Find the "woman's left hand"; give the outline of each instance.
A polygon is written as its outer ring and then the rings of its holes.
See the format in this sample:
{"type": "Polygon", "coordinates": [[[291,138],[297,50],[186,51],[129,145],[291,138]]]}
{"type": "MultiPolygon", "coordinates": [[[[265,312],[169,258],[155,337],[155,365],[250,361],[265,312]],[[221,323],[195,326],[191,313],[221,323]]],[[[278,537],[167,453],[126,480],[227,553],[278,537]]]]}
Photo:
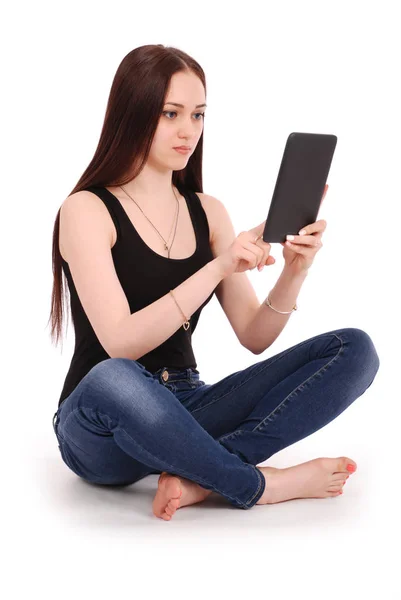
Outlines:
{"type": "MultiPolygon", "coordinates": [[[[301,231],[306,233],[294,236],[294,239],[280,244],[284,246],[283,255],[285,261],[285,266],[296,272],[306,272],[312,264],[317,253],[323,245],[321,240],[323,232],[325,231],[327,224],[325,220],[320,220],[312,224],[306,226],[301,231]]],[[[326,184],[321,203],[327,192],[329,186],[326,184]]]]}

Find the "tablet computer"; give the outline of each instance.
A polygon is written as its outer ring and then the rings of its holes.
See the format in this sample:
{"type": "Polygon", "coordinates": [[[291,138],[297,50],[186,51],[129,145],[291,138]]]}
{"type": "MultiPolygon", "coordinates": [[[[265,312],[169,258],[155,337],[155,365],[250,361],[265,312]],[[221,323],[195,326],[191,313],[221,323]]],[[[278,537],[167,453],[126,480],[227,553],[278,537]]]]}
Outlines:
{"type": "Polygon", "coordinates": [[[294,132],[289,135],[286,143],[263,234],[263,240],[268,243],[285,242],[287,234],[299,235],[299,231],[307,225],[316,222],[329,171],[337,142],[337,136],[330,134],[323,134],[294,132]]]}

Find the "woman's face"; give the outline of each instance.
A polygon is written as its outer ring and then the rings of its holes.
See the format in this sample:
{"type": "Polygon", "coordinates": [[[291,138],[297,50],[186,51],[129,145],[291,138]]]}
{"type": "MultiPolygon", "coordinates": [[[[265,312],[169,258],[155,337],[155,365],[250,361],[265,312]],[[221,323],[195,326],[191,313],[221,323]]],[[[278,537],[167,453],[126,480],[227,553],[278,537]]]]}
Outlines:
{"type": "Polygon", "coordinates": [[[196,75],[180,72],[173,75],[167,95],[166,100],[153,141],[150,153],[152,160],[161,163],[171,170],[180,170],[184,168],[195,149],[203,130],[203,114],[205,110],[205,91],[202,83],[196,75]],[[179,146],[189,146],[190,150],[186,154],[178,152],[173,148],[179,146]],[[176,103],[184,106],[178,106],[169,103],[176,103]]]}

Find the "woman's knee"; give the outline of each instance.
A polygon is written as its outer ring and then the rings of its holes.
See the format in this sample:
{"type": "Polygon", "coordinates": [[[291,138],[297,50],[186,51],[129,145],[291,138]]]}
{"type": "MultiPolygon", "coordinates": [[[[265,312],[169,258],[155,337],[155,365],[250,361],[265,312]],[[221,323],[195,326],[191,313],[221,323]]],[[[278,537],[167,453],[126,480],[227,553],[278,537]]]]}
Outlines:
{"type": "Polygon", "coordinates": [[[362,371],[368,373],[369,377],[374,378],[380,366],[380,360],[376,349],[372,339],[367,332],[359,328],[346,328],[338,331],[338,334],[343,343],[347,343],[349,345],[350,351],[348,358],[355,361],[355,362],[362,371]]]}

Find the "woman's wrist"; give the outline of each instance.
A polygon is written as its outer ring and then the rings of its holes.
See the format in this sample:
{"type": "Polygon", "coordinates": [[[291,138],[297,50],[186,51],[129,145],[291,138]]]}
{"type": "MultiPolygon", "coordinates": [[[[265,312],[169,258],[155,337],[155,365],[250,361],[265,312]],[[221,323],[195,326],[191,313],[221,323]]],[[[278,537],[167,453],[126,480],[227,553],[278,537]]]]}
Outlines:
{"type": "Polygon", "coordinates": [[[296,303],[302,285],[307,275],[307,271],[296,271],[284,267],[274,287],[270,291],[268,296],[269,296],[271,304],[279,311],[291,311],[296,303]]]}
{"type": "Polygon", "coordinates": [[[287,276],[298,278],[304,278],[308,275],[309,269],[305,269],[293,268],[289,266],[285,265],[283,269],[283,273],[285,272],[287,276]]]}

